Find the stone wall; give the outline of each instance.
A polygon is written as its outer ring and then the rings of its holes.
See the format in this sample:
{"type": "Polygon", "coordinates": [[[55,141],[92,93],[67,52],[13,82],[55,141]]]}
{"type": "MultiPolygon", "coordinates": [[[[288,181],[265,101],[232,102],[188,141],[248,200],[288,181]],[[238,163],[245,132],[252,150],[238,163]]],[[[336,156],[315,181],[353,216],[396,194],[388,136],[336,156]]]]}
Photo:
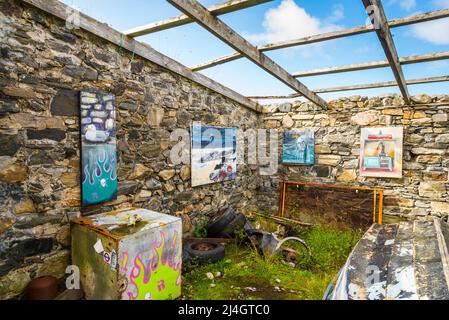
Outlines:
{"type": "MultiPolygon", "coordinates": [[[[280,142],[282,137],[282,132],[294,128],[314,128],[316,141],[315,152],[316,164],[312,166],[280,166],[278,174],[265,178],[257,193],[258,204],[271,213],[278,212],[278,203],[279,181],[283,179],[288,180],[321,183],[380,187],[385,189],[384,214],[413,218],[431,215],[444,216],[449,215],[448,174],[449,157],[448,153],[449,141],[448,113],[449,107],[449,96],[437,96],[419,95],[412,98],[416,103],[425,105],[410,107],[405,106],[402,97],[395,95],[388,95],[381,97],[369,98],[357,96],[331,101],[329,111],[309,103],[295,102],[297,103],[266,106],[262,120],[264,128],[278,128],[280,142]],[[403,178],[397,179],[359,177],[360,128],[371,126],[404,126],[403,178]],[[435,106],[424,106],[430,104],[435,106]]],[[[278,153],[281,160],[281,146],[278,153]]]]}
{"type": "MultiPolygon", "coordinates": [[[[373,98],[353,97],[330,102],[330,110],[324,110],[309,103],[296,103],[265,107],[272,113],[258,114],[222,96],[127,52],[87,32],[67,29],[64,22],[14,0],[0,0],[0,299],[13,298],[19,295],[30,279],[42,275],[54,275],[61,278],[70,259],[70,218],[131,206],[147,208],[182,217],[184,231],[189,231],[198,220],[230,204],[246,212],[257,210],[273,213],[277,212],[279,181],[283,179],[317,182],[384,187],[386,191],[385,213],[410,217],[449,214],[447,174],[449,136],[447,106],[406,107],[399,96],[373,98]],[[188,129],[194,120],[209,125],[236,127],[240,129],[279,128],[280,139],[283,131],[295,127],[316,127],[316,147],[317,163],[313,166],[280,166],[276,175],[261,177],[257,166],[238,165],[238,180],[194,188],[190,184],[190,165],[173,165],[169,159],[170,149],[177,141],[170,141],[170,133],[177,128],[188,129]],[[119,182],[118,199],[105,205],[80,208],[79,90],[115,94],[117,101],[118,176],[119,182]],[[404,177],[400,179],[382,179],[358,177],[359,137],[361,126],[403,125],[405,130],[404,149],[404,177]]],[[[449,96],[431,97],[423,95],[414,98],[418,103],[449,102],[449,96]]]]}
{"type": "Polygon", "coordinates": [[[67,30],[64,22],[17,1],[0,0],[0,299],[12,298],[19,294],[31,278],[46,274],[62,277],[69,260],[70,244],[69,219],[76,216],[132,206],[152,209],[182,217],[186,232],[197,219],[230,204],[245,211],[252,209],[252,193],[247,191],[256,188],[257,170],[240,164],[238,180],[191,189],[190,184],[190,167],[186,165],[173,165],[169,160],[169,151],[176,142],[170,141],[170,133],[177,128],[189,128],[194,120],[208,125],[229,126],[243,129],[258,127],[258,118],[256,113],[222,96],[155,65],[81,30],[67,30]],[[80,205],[79,90],[116,94],[117,104],[118,170],[119,188],[117,201],[82,209],[80,205]]]}

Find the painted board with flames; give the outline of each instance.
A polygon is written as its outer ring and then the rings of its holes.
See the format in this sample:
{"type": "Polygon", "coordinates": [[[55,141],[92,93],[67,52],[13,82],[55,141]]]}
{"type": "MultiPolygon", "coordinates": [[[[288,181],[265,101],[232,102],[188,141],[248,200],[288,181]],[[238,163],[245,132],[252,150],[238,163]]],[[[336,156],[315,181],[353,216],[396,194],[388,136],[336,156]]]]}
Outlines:
{"type": "Polygon", "coordinates": [[[182,243],[182,223],[180,218],[162,214],[144,209],[126,209],[73,220],[72,229],[72,256],[73,264],[79,266],[81,282],[86,298],[96,300],[166,300],[175,299],[181,295],[182,243]]]}
{"type": "Polygon", "coordinates": [[[81,92],[80,94],[81,108],[80,112],[81,116],[81,154],[82,164],[81,169],[82,205],[88,205],[97,204],[116,199],[117,195],[117,167],[116,144],[116,123],[115,96],[108,94],[81,92]]]}
{"type": "Polygon", "coordinates": [[[401,178],[402,176],[403,139],[403,127],[381,127],[379,128],[362,128],[361,133],[360,175],[368,177],[395,178],[401,178]]]}

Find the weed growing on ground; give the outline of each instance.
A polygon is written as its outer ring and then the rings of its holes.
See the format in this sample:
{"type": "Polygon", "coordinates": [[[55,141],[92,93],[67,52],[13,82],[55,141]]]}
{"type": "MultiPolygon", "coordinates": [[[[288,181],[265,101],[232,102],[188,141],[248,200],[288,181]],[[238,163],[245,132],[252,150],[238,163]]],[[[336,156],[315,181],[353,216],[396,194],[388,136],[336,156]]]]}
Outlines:
{"type": "Polygon", "coordinates": [[[234,299],[321,299],[330,281],[334,280],[355,245],[363,234],[360,230],[335,230],[320,226],[300,231],[299,236],[307,242],[311,248],[314,257],[309,258],[304,247],[294,242],[287,242],[287,246],[300,252],[296,266],[286,263],[283,256],[279,254],[267,259],[259,255],[255,249],[248,245],[240,245],[233,243],[226,246],[226,256],[224,260],[212,264],[197,266],[183,276],[183,292],[184,298],[214,300],[223,299],[227,300],[234,299]],[[205,275],[209,272],[215,274],[214,279],[210,279],[205,275]]]}

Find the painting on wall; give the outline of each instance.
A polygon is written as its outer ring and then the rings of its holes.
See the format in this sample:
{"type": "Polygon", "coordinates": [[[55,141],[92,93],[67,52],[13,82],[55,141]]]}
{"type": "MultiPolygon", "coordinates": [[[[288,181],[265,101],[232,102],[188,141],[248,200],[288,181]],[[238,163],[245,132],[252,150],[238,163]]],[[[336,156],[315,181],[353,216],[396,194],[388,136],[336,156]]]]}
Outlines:
{"type": "Polygon", "coordinates": [[[360,173],[361,176],[371,177],[400,178],[402,177],[403,133],[403,127],[382,127],[380,128],[362,128],[361,133],[361,140],[360,173]]]}
{"type": "Polygon", "coordinates": [[[284,164],[303,164],[312,165],[315,163],[315,159],[314,142],[315,142],[313,130],[305,129],[307,130],[300,130],[288,132],[284,132],[283,149],[282,160],[284,164]]]}
{"type": "Polygon", "coordinates": [[[98,94],[96,93],[80,92],[81,112],[81,157],[82,161],[81,172],[82,205],[87,205],[96,204],[112,200],[117,198],[117,167],[116,144],[116,125],[115,96],[108,94],[98,94]]]}
{"type": "Polygon", "coordinates": [[[235,179],[237,174],[237,128],[223,128],[207,126],[195,125],[191,129],[191,181],[193,187],[203,185],[235,179]]]}

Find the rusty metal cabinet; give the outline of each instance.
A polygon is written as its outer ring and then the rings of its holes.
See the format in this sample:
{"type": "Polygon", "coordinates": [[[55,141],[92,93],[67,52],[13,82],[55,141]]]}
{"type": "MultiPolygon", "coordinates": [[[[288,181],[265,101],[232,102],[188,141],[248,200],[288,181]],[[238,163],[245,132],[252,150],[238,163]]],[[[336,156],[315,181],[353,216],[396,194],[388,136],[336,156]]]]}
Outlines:
{"type": "Polygon", "coordinates": [[[133,208],[105,213],[77,219],[72,222],[72,262],[79,268],[81,284],[87,299],[100,300],[154,300],[175,299],[181,295],[182,233],[182,223],[180,218],[167,215],[144,209],[137,209],[133,208]]]}

